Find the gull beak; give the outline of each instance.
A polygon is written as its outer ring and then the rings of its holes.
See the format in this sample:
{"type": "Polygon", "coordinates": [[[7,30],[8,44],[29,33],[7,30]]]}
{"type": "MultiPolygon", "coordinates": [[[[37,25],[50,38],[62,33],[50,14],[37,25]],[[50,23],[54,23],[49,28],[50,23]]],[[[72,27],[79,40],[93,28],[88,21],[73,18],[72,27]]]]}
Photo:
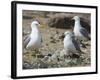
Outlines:
{"type": "Polygon", "coordinates": [[[38,20],[38,25],[40,28],[41,24],[38,20]]]}
{"type": "Polygon", "coordinates": [[[41,24],[38,20],[40,26],[40,24],[41,24]]]}
{"type": "Polygon", "coordinates": [[[39,22],[38,26],[41,26],[39,22]]]}

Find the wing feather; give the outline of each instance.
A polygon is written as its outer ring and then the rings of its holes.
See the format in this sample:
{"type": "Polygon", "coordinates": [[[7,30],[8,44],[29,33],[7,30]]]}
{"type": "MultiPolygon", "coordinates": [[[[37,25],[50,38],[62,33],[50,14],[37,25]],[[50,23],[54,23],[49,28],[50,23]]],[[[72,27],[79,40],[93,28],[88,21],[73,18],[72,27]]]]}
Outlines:
{"type": "Polygon", "coordinates": [[[30,39],[30,35],[29,35],[24,38],[24,42],[23,43],[25,49],[26,47],[29,42],[31,38],[30,39]]]}

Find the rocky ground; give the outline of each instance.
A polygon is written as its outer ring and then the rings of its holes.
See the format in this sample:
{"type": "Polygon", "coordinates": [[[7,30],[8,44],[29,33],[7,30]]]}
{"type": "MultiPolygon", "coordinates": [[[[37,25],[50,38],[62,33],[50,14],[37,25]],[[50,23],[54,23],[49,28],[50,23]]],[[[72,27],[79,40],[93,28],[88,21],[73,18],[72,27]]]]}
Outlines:
{"type": "MultiPolygon", "coordinates": [[[[31,22],[35,19],[38,19],[41,23],[40,31],[41,31],[43,41],[42,43],[42,47],[38,50],[40,51],[30,50],[29,50],[26,52],[25,53],[23,49],[23,69],[30,69],[47,68],[52,68],[69,67],[73,67],[86,66],[90,66],[91,64],[91,54],[90,49],[91,45],[91,41],[83,41],[83,42],[85,45],[85,47],[81,47],[81,50],[85,53],[80,56],[81,57],[73,56],[75,57],[64,56],[65,52],[64,48],[63,47],[63,33],[68,30],[72,30],[72,26],[74,26],[69,24],[67,25],[68,24],[63,25],[59,24],[62,27],[58,27],[59,20],[66,20],[65,18],[61,17],[62,16],[63,16],[69,19],[75,15],[79,15],[80,17],[84,18],[85,15],[86,22],[90,24],[90,16],[89,14],[69,13],[53,13],[45,12],[47,13],[41,12],[25,11],[23,11],[23,38],[28,34],[29,34],[31,30],[30,26],[31,22]],[[57,15],[61,15],[60,16],[59,18],[57,15]],[[51,24],[52,21],[52,23],[54,22],[55,24],[51,24]],[[66,25],[67,27],[67,28],[65,27],[66,25]]],[[[89,29],[90,29],[90,27],[86,28],[89,29]]]]}

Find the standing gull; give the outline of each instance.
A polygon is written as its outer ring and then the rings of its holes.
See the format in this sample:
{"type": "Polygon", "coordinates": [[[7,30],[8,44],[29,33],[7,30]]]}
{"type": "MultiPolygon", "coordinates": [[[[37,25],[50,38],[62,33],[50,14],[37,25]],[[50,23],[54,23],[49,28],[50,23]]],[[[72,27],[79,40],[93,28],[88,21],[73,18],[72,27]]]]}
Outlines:
{"type": "Polygon", "coordinates": [[[87,30],[81,26],[80,22],[80,18],[78,16],[74,16],[73,19],[75,20],[74,29],[74,33],[77,39],[80,40],[90,40],[90,38],[89,34],[87,30]]]}
{"type": "Polygon", "coordinates": [[[69,31],[68,31],[64,33],[65,35],[64,42],[63,40],[64,44],[64,48],[66,52],[67,55],[71,55],[75,54],[79,56],[81,54],[76,54],[78,53],[82,53],[81,49],[80,48],[80,47],[75,39],[74,34],[73,32],[69,31]]]}
{"type": "Polygon", "coordinates": [[[29,48],[33,49],[37,49],[41,47],[41,42],[42,38],[40,33],[39,28],[40,25],[38,21],[33,21],[31,24],[31,31],[30,35],[29,35],[24,39],[24,43],[22,44],[24,44],[24,48],[29,49],[29,48]]]}

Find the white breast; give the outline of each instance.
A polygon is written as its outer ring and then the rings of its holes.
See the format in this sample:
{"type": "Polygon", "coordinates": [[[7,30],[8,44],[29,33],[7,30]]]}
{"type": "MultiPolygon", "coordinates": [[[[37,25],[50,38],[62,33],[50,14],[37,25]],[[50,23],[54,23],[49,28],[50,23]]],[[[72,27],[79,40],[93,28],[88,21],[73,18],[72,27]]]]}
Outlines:
{"type": "Polygon", "coordinates": [[[65,50],[68,50],[74,52],[75,51],[76,53],[76,50],[73,44],[71,39],[70,38],[66,36],[64,39],[64,46],[65,50]]]}
{"type": "Polygon", "coordinates": [[[35,30],[34,29],[30,35],[31,38],[27,46],[25,47],[28,48],[40,48],[41,46],[41,37],[40,33],[35,30]]]}

